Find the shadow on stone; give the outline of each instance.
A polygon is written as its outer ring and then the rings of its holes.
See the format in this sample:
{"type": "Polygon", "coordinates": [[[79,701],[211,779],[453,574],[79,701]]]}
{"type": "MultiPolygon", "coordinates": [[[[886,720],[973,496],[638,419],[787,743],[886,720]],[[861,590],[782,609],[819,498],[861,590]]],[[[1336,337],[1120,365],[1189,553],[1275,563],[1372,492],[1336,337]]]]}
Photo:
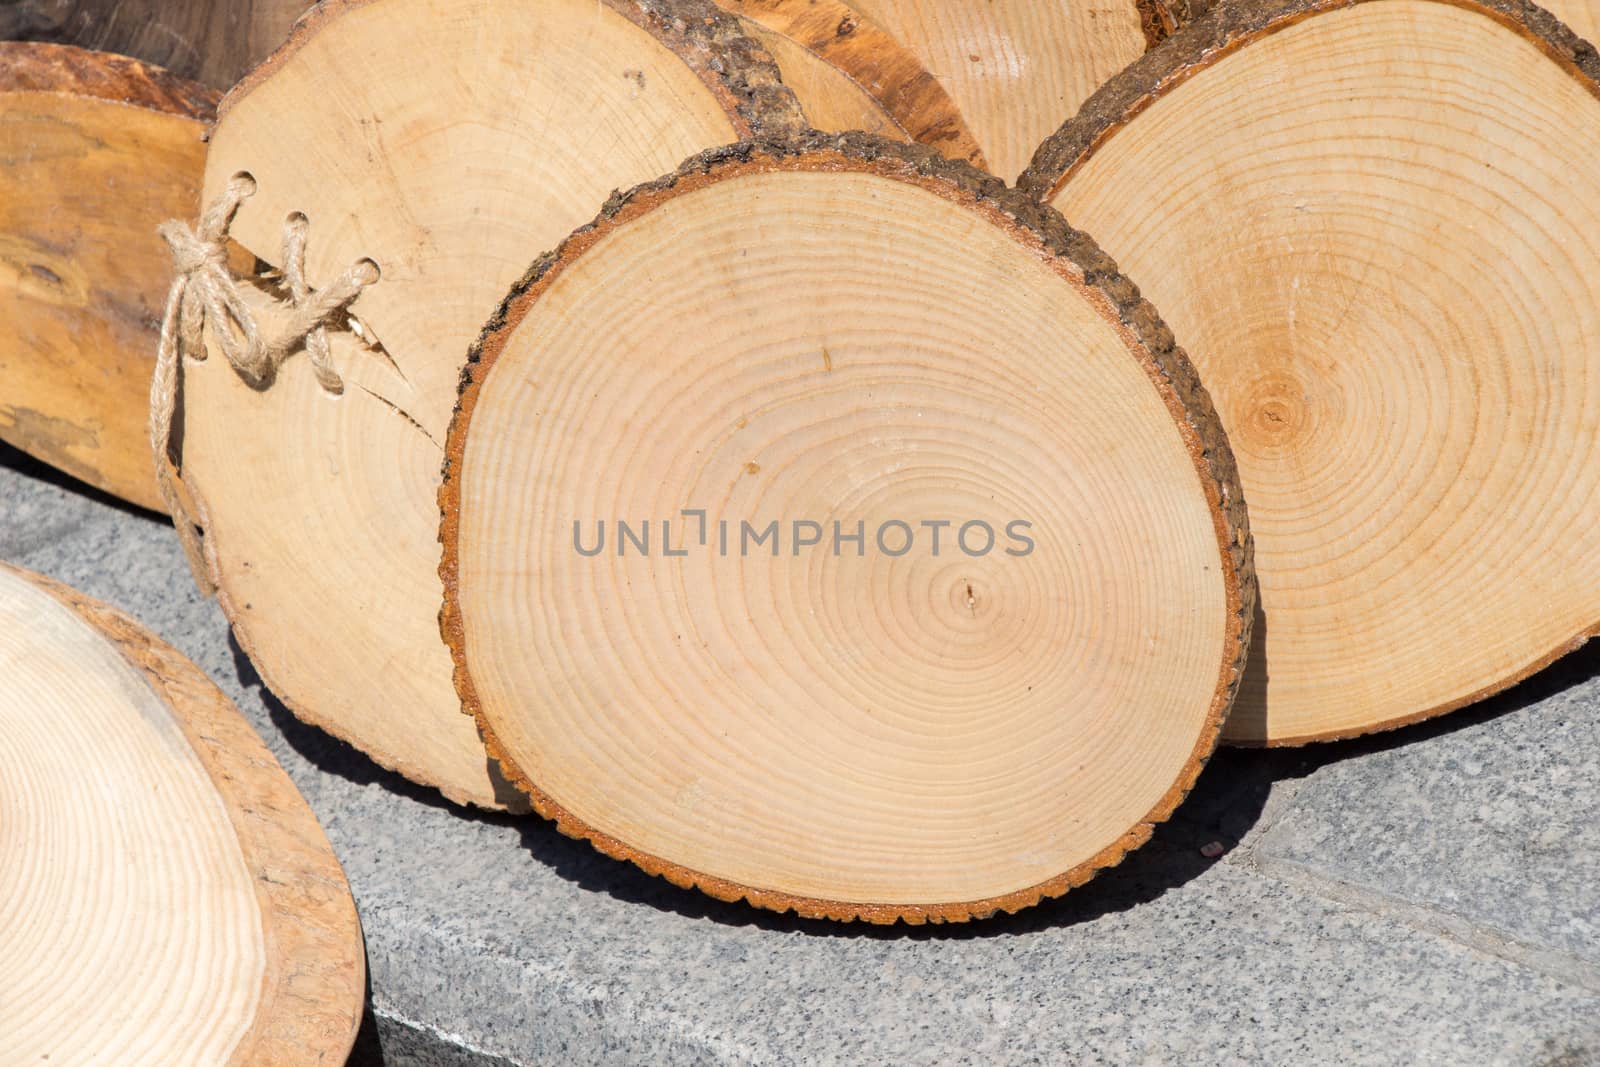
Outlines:
{"type": "Polygon", "coordinates": [[[346,1063],[347,1067],[384,1067],[385,1061],[372,1000],[371,975],[369,966],[366,971],[362,1021],[349,1057],[346,1063]]]}
{"type": "Polygon", "coordinates": [[[0,442],[0,466],[32,480],[48,484],[136,517],[168,522],[167,516],[138,506],[88,484],[4,442],[0,442]]]}
{"type": "Polygon", "coordinates": [[[472,817],[475,813],[451,803],[435,790],[412,782],[395,772],[385,769],[355,747],[314,726],[300,720],[267,688],[249,659],[230,631],[228,642],[239,684],[246,689],[256,689],[274,725],[292,749],[323,773],[339,777],[359,785],[380,785],[392,792],[428,806],[472,817]]]}

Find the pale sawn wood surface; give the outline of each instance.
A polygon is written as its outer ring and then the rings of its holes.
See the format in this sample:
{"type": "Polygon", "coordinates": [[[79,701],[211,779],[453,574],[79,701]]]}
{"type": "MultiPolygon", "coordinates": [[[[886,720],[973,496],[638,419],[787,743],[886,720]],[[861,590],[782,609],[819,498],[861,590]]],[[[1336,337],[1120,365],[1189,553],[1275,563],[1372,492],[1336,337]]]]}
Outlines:
{"type": "Polygon", "coordinates": [[[306,0],[0,0],[0,39],[49,42],[126,55],[164,67],[180,77],[191,78],[218,90],[226,90],[283,42],[294,20],[312,5],[306,0]]]}
{"type": "Polygon", "coordinates": [[[104,491],[160,511],[146,427],[149,385],[170,272],[168,249],[155,230],[162,221],[194,215],[204,163],[203,133],[216,101],[211,91],[134,60],[60,45],[0,42],[0,371],[0,438],[104,491]]]}
{"type": "Polygon", "coordinates": [[[318,287],[363,256],[375,260],[383,275],[351,308],[378,352],[344,332],[333,335],[343,393],[326,394],[303,357],[291,358],[270,388],[253,390],[218,356],[185,367],[182,477],[196,504],[222,605],[267,684],[299,715],[351,742],[380,762],[459,801],[493,807],[523,801],[492,769],[472,720],[461,713],[437,620],[440,602],[437,491],[443,446],[463,364],[472,340],[531,258],[592,217],[609,192],[665,173],[696,150],[800,126],[799,111],[768,57],[711,4],[674,4],[668,13],[692,13],[681,31],[653,0],[468,0],[349,0],[323,5],[299,25],[294,41],[225,100],[210,146],[205,196],[214,197],[238,171],[253,174],[259,191],[239,211],[234,238],[268,263],[278,261],[283,221],[296,211],[309,217],[308,279],[318,287]]]}
{"type": "Polygon", "coordinates": [[[1093,91],[1167,33],[1175,21],[1170,5],[1159,0],[1115,0],[1108,2],[1014,0],[719,0],[720,5],[764,27],[764,37],[816,126],[828,130],[856,129],[893,134],[925,143],[1012,181],[1024,168],[1039,142],[1073,114],[1093,91]],[[862,91],[890,121],[888,130],[882,120],[844,125],[841,120],[861,114],[859,95],[862,91]],[[811,72],[819,62],[844,77],[825,81],[811,72]]]}
{"type": "Polygon", "coordinates": [[[462,695],[508,772],[565,831],[682,885],[800,915],[885,922],[959,921],[1028,906],[1079,884],[1141,843],[1183,796],[1210,751],[1240,675],[1253,599],[1246,528],[1227,447],[1205,396],[1170,334],[1089,240],[981,173],[923,150],[866,137],[816,135],[785,148],[716,150],[620,200],[529,273],[481,339],[450,438],[444,505],[446,625],[462,695]],[[683,508],[707,508],[708,522],[833,524],[952,521],[942,550],[850,549],[717,550],[718,532],[700,542],[683,508]],[[623,518],[656,526],[652,555],[614,541],[593,559],[574,551],[574,525],[623,518]],[[1036,552],[985,551],[981,533],[957,547],[957,528],[977,519],[1002,532],[1014,520],[1030,521],[1036,552]],[[660,523],[670,522],[679,555],[668,556],[660,523]]]}
{"type": "Polygon", "coordinates": [[[1239,743],[1295,744],[1397,726],[1461,707],[1520,680],[1600,630],[1600,482],[1600,210],[1600,57],[1541,10],[1507,0],[1327,2],[1235,3],[1187,27],[1101,91],[1043,150],[1023,185],[1090,229],[1167,318],[1212,392],[1236,450],[1258,545],[1263,614],[1251,666],[1226,736],[1239,743]]]}
{"type": "Polygon", "coordinates": [[[342,1064],[353,1044],[364,998],[364,960],[359,925],[344,875],[311,811],[242,716],[196,667],[124,615],[53,582],[0,565],[0,1018],[0,1063],[342,1064]]]}

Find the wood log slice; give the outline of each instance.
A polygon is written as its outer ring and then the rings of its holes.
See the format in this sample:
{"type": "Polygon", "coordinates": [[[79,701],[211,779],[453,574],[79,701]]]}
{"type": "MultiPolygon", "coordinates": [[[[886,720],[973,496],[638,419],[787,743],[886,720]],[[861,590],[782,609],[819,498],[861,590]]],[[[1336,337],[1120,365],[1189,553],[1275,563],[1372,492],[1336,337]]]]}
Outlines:
{"type": "Polygon", "coordinates": [[[198,668],[123,614],[53,582],[0,565],[0,1006],[0,1063],[341,1064],[351,1049],[362,1013],[365,973],[359,923],[343,873],[310,809],[245,720],[198,668]]]}
{"type": "Polygon", "coordinates": [[[1242,666],[1253,596],[1244,513],[1225,440],[1185,358],[1153,311],[1088,239],[979,172],[926,150],[857,134],[812,136],[780,145],[718,149],[623,197],[525,276],[479,342],[450,435],[443,505],[445,624],[462,696],[507,772],[563,830],[676,883],[759,906],[836,919],[955,921],[1018,909],[1079,884],[1141,843],[1184,795],[1214,743],[1242,666]]]}
{"type": "Polygon", "coordinates": [[[44,41],[127,55],[166,68],[179,77],[194,79],[215,89],[226,90],[284,41],[294,20],[312,5],[306,0],[26,0],[0,0],[0,40],[44,41]]]}
{"type": "Polygon", "coordinates": [[[351,308],[376,351],[342,331],[331,338],[343,392],[325,391],[304,357],[290,358],[269,388],[253,389],[217,355],[184,368],[181,475],[192,496],[222,605],[265,681],[298,715],[355,744],[383,764],[461,801],[493,807],[522,801],[492,770],[471,719],[462,715],[438,629],[437,491],[445,438],[466,351],[535,251],[554,247],[616,189],[661,174],[697,151],[743,137],[795,129],[804,123],[768,56],[710,3],[659,4],[656,0],[469,0],[349,0],[323,5],[299,25],[291,43],[225,100],[211,140],[206,183],[208,203],[240,171],[253,175],[257,190],[239,212],[232,235],[263,260],[278,265],[284,220],[299,212],[308,218],[307,278],[318,288],[363,256],[376,261],[382,276],[351,308]]]}
{"type": "Polygon", "coordinates": [[[0,373],[0,439],[98,488],[148,508],[161,508],[146,430],[150,378],[170,270],[167,249],[155,229],[163,220],[194,214],[204,163],[203,131],[216,103],[211,91],[134,60],[59,45],[0,42],[0,373]]]}
{"type": "Polygon", "coordinates": [[[1168,33],[1189,5],[1161,0],[1118,0],[1112,3],[1041,3],[1031,0],[717,0],[722,6],[756,24],[816,126],[825,130],[862,129],[932,145],[951,158],[964,159],[1009,180],[1022,172],[1036,146],[1098,87],[1168,33]]]}
{"type": "Polygon", "coordinates": [[[1263,612],[1252,667],[1227,735],[1239,743],[1292,744],[1354,735],[1436,716],[1502,689],[1571,650],[1600,628],[1600,488],[1590,459],[1600,451],[1600,174],[1600,57],[1542,10],[1510,0],[1266,0],[1234,3],[1185,28],[1109,84],[1041,150],[1022,186],[1092,231],[1167,318],[1212,391],[1237,453],[1259,545],[1263,612]]]}

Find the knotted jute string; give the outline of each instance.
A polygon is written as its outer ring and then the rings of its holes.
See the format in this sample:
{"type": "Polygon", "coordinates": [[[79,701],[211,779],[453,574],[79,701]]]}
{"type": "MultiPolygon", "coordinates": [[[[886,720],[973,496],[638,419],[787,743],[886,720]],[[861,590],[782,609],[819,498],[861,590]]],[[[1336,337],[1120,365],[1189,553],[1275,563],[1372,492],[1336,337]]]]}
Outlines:
{"type": "Polygon", "coordinates": [[[159,489],[176,526],[186,557],[198,583],[207,596],[214,592],[193,517],[188,513],[172,476],[170,449],[183,358],[206,360],[205,327],[233,369],[251,386],[263,389],[272,383],[280,365],[303,345],[319,383],[330,392],[342,392],[343,382],[333,366],[326,328],[379,274],[370,260],[358,261],[324,289],[311,290],[304,277],[304,263],[308,224],[304,215],[292,215],[285,226],[283,246],[283,281],[288,293],[288,316],[271,338],[264,336],[227,265],[227,235],[239,205],[255,191],[255,180],[243,173],[232,179],[222,194],[204,212],[195,231],[178,221],[163,222],[158,231],[171,249],[175,273],[166,304],[151,390],[149,430],[159,489]]]}

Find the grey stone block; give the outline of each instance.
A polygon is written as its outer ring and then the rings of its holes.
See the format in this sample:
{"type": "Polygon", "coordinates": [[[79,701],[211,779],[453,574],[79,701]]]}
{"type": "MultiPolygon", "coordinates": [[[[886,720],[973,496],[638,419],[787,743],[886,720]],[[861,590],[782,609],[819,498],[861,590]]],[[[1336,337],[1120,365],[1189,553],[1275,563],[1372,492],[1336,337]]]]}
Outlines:
{"type": "Polygon", "coordinates": [[[15,561],[21,556],[61,538],[99,510],[95,501],[66,487],[67,478],[0,443],[0,558],[15,561]]]}
{"type": "Polygon", "coordinates": [[[1266,871],[1321,879],[1365,893],[1380,907],[1385,900],[1431,912],[1440,928],[1459,938],[1483,943],[1600,990],[1600,645],[1588,647],[1524,687],[1452,719],[1364,743],[1368,751],[1327,766],[1308,779],[1280,819],[1253,845],[1257,863],[1266,871]]]}

